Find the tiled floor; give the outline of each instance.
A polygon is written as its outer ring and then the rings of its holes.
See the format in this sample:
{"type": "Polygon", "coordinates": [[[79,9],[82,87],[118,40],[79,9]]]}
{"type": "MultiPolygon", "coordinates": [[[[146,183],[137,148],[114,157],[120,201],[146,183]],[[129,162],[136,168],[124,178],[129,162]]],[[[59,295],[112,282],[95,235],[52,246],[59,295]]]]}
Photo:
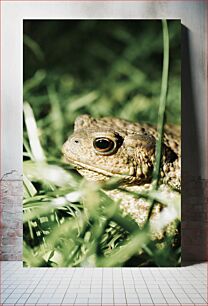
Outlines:
{"type": "Polygon", "coordinates": [[[200,264],[179,268],[84,268],[23,268],[21,262],[1,262],[1,300],[0,305],[34,305],[38,304],[45,305],[102,305],[180,305],[207,305],[207,264],[200,264]]]}

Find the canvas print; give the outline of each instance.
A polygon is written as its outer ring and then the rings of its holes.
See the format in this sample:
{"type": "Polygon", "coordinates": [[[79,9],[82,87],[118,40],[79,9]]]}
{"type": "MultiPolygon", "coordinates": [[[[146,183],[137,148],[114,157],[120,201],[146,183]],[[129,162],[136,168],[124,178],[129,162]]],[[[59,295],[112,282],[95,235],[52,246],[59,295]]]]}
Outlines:
{"type": "Polygon", "coordinates": [[[181,266],[181,240],[180,236],[181,214],[181,63],[180,55],[181,33],[181,20],[24,20],[23,48],[24,79],[23,166],[24,175],[23,226],[24,230],[23,261],[25,267],[146,267],[181,266]]]}

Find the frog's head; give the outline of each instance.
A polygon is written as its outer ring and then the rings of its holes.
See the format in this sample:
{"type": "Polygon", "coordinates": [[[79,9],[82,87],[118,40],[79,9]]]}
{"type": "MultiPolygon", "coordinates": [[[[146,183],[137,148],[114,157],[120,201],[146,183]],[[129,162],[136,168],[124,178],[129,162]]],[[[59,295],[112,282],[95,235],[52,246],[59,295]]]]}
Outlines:
{"type": "Polygon", "coordinates": [[[116,125],[112,118],[108,118],[94,119],[87,115],[82,115],[76,119],[73,133],[64,144],[62,150],[66,161],[74,165],[79,172],[89,180],[101,181],[106,180],[113,176],[124,178],[126,182],[135,183],[142,183],[150,180],[153,166],[155,146],[155,141],[154,137],[147,133],[144,129],[138,130],[138,134],[134,131],[123,129],[121,124],[122,120],[119,119],[119,129],[116,125]]]}

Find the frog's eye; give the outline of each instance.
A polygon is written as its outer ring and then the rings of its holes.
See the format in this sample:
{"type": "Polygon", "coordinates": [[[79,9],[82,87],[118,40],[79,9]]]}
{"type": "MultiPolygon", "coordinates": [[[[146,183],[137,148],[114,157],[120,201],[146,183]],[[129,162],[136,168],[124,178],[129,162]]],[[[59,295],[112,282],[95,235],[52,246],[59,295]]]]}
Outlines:
{"type": "Polygon", "coordinates": [[[99,138],[95,138],[93,142],[94,150],[95,148],[96,152],[102,155],[108,155],[114,153],[116,149],[116,141],[113,140],[109,138],[103,137],[97,137],[99,138]]]}

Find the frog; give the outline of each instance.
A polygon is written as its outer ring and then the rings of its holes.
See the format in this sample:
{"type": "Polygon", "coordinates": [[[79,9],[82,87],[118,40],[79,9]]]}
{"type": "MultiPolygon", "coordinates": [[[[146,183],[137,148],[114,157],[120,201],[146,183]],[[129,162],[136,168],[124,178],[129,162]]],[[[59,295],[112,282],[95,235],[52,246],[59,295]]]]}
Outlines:
{"type": "MultiPolygon", "coordinates": [[[[157,128],[149,123],[138,123],[115,117],[108,117],[94,118],[88,114],[84,114],[77,117],[74,124],[74,131],[65,142],[62,149],[65,161],[73,165],[81,175],[85,177],[88,181],[92,181],[98,183],[106,182],[115,177],[121,180],[123,187],[127,190],[140,193],[152,189],[153,173],[155,158],[156,144],[158,137],[157,128]]],[[[162,143],[162,150],[160,174],[159,185],[158,189],[168,195],[176,192],[180,193],[181,187],[181,156],[180,127],[172,125],[165,125],[162,143]]],[[[141,197],[134,198],[131,194],[126,193],[116,190],[105,191],[110,197],[120,202],[120,206],[125,214],[129,215],[137,222],[139,226],[143,226],[147,218],[150,205],[150,201],[141,197]]],[[[161,205],[156,205],[154,215],[158,215],[161,210],[161,205]]]]}

